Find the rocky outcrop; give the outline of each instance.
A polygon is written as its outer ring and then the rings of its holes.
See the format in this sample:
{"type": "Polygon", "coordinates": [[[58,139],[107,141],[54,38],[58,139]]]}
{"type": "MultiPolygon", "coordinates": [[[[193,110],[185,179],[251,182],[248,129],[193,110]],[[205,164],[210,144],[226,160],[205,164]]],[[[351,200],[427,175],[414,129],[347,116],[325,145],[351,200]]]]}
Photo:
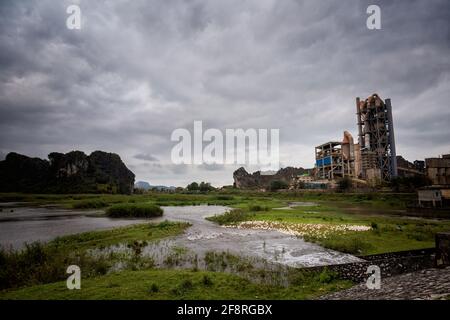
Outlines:
{"type": "Polygon", "coordinates": [[[128,169],[117,154],[95,151],[88,156],[80,151],[73,151],[68,153],[52,153],[48,155],[49,160],[44,160],[37,158],[32,158],[15,153],[8,154],[4,161],[0,161],[0,192],[24,192],[47,193],[118,193],[127,194],[132,193],[135,175],[128,169]]]}
{"type": "Polygon", "coordinates": [[[236,188],[245,189],[268,189],[273,181],[283,181],[290,185],[294,182],[296,177],[306,173],[310,173],[310,169],[299,168],[289,167],[283,168],[278,171],[274,174],[265,174],[260,171],[255,172],[251,174],[246,171],[243,167],[241,167],[233,173],[234,185],[236,188]]]}
{"type": "Polygon", "coordinates": [[[37,158],[32,158],[16,153],[9,153],[3,161],[0,161],[0,192],[13,192],[17,191],[26,192],[32,192],[42,190],[47,187],[47,183],[50,179],[50,165],[48,161],[37,158]]]}

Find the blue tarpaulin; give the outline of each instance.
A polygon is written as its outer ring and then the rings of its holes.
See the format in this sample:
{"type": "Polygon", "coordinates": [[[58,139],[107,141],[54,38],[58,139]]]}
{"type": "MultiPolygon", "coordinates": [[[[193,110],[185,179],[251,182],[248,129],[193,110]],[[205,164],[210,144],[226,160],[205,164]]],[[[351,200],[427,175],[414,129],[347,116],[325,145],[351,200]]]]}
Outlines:
{"type": "Polygon", "coordinates": [[[330,156],[328,157],[327,157],[316,160],[316,166],[319,167],[325,165],[330,165],[331,163],[331,156],[330,156]]]}

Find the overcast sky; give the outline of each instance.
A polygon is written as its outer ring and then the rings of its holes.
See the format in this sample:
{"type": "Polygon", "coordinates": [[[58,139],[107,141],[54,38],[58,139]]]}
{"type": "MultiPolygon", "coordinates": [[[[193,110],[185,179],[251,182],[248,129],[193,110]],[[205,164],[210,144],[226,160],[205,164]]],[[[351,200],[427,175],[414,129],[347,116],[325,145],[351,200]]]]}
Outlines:
{"type": "Polygon", "coordinates": [[[0,158],[11,151],[46,158],[48,153],[81,150],[87,153],[98,150],[118,153],[137,178],[155,184],[183,186],[194,180],[210,181],[217,186],[232,183],[232,173],[238,166],[187,166],[171,164],[170,153],[175,143],[170,141],[171,132],[178,127],[192,130],[194,120],[202,120],[205,128],[255,128],[280,129],[280,158],[282,165],[314,167],[314,146],[330,140],[341,140],[344,129],[356,136],[355,98],[377,93],[383,98],[392,98],[397,153],[412,161],[450,152],[450,0],[394,1],[239,0],[79,1],[11,1],[1,0],[0,5],[0,158]],[[82,30],[68,30],[66,7],[71,4],[79,4],[82,11],[82,30]],[[382,30],[368,30],[366,9],[372,3],[381,7],[382,30]]]}

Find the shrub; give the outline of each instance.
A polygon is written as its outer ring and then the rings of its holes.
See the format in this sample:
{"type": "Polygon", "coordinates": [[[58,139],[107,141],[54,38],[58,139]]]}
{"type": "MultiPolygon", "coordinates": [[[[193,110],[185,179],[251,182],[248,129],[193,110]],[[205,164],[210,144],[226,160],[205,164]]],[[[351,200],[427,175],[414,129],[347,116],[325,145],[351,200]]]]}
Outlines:
{"type": "Polygon", "coordinates": [[[338,181],[338,184],[337,189],[340,191],[346,191],[350,189],[351,189],[352,185],[352,180],[348,177],[344,177],[338,181]]]}
{"type": "Polygon", "coordinates": [[[183,281],[178,285],[170,290],[171,294],[177,296],[181,296],[185,294],[194,288],[194,285],[192,281],[188,279],[187,279],[183,281]]]}
{"type": "Polygon", "coordinates": [[[215,222],[221,225],[229,224],[233,224],[239,222],[248,220],[254,215],[249,213],[248,213],[240,209],[234,209],[230,211],[229,211],[224,214],[220,215],[216,215],[212,217],[208,217],[206,218],[207,220],[215,222]]]}
{"type": "Polygon", "coordinates": [[[284,181],[278,180],[274,180],[276,181],[272,181],[270,185],[270,190],[272,191],[276,191],[282,189],[286,189],[288,188],[288,184],[284,181]]]}
{"type": "Polygon", "coordinates": [[[205,275],[204,275],[202,279],[202,284],[205,286],[211,286],[213,285],[213,281],[212,280],[209,276],[205,275]]]}
{"type": "Polygon", "coordinates": [[[108,206],[108,204],[106,201],[100,200],[90,199],[92,200],[84,200],[78,201],[72,204],[72,208],[77,209],[97,209],[104,208],[108,206]]]}
{"type": "Polygon", "coordinates": [[[372,246],[369,243],[365,242],[356,236],[347,235],[346,237],[341,237],[337,236],[328,238],[320,241],[321,245],[327,248],[338,251],[351,254],[360,254],[372,246]]]}
{"type": "Polygon", "coordinates": [[[26,285],[33,285],[54,282],[66,279],[67,275],[65,271],[67,266],[73,264],[80,266],[85,276],[104,275],[110,267],[104,257],[95,257],[82,253],[77,255],[62,252],[55,247],[42,244],[38,242],[30,244],[26,244],[22,250],[17,251],[0,249],[0,290],[11,288],[15,288],[26,285]]]}
{"type": "Polygon", "coordinates": [[[149,291],[152,293],[156,293],[159,292],[159,288],[157,284],[153,283],[150,287],[149,291]]]}
{"type": "Polygon", "coordinates": [[[249,210],[252,211],[268,211],[268,207],[259,205],[252,204],[254,205],[249,205],[249,210]]]}
{"type": "Polygon", "coordinates": [[[106,214],[111,217],[134,217],[143,218],[158,217],[163,215],[163,210],[158,206],[151,204],[137,204],[128,203],[124,204],[119,204],[112,206],[107,209],[106,214]]]}
{"type": "Polygon", "coordinates": [[[334,280],[338,278],[338,277],[337,273],[329,271],[325,268],[319,275],[319,282],[325,284],[330,283],[334,280]]]}
{"type": "Polygon", "coordinates": [[[233,196],[225,195],[220,195],[216,196],[216,199],[219,200],[234,200],[234,197],[233,196]]]}

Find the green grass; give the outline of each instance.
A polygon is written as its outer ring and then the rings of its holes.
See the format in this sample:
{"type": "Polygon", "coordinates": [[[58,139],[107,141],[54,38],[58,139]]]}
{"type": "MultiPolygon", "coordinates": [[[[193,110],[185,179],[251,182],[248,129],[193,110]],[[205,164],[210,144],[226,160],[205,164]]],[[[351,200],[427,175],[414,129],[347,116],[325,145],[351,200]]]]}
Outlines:
{"type": "Polygon", "coordinates": [[[434,246],[434,233],[450,230],[450,221],[439,222],[422,219],[409,219],[401,217],[401,210],[405,209],[407,204],[415,199],[415,195],[408,193],[340,193],[307,191],[261,192],[231,189],[223,192],[195,193],[196,194],[182,193],[169,194],[154,192],[141,195],[44,195],[22,194],[0,194],[0,201],[24,201],[33,204],[55,204],[68,208],[106,208],[118,205],[147,205],[170,206],[207,204],[214,205],[226,205],[242,211],[233,211],[229,214],[214,217],[210,219],[221,224],[231,224],[247,220],[261,220],[278,221],[288,223],[313,223],[378,225],[373,231],[343,235],[335,235],[326,240],[311,237],[307,239],[336,250],[358,254],[370,254],[424,248],[434,246]],[[318,206],[306,207],[298,207],[291,210],[272,210],[276,208],[283,207],[293,201],[301,201],[316,202],[318,206]]]}
{"type": "MultiPolygon", "coordinates": [[[[116,274],[105,274],[115,258],[93,258],[85,253],[90,249],[102,248],[118,244],[128,244],[138,252],[142,244],[179,234],[187,228],[188,224],[164,222],[160,224],[142,224],[102,231],[90,232],[58,238],[46,245],[32,245],[22,253],[0,252],[0,288],[28,287],[0,292],[0,299],[308,299],[351,285],[326,272],[319,274],[294,274],[289,287],[250,282],[236,275],[212,272],[149,269],[138,271],[127,270],[116,274]],[[82,291],[67,291],[64,282],[55,282],[66,279],[65,269],[60,266],[75,264],[82,266],[82,291]]],[[[333,234],[324,238],[305,236],[307,240],[338,251],[364,255],[433,247],[435,233],[450,230],[450,220],[439,221],[416,218],[412,219],[398,215],[415,196],[411,194],[398,194],[378,193],[364,194],[309,192],[295,192],[263,193],[252,191],[231,190],[223,193],[216,192],[189,194],[182,193],[168,194],[153,192],[141,195],[58,195],[0,194],[0,202],[24,201],[32,205],[55,204],[65,208],[90,209],[104,209],[119,208],[128,215],[132,208],[207,204],[214,205],[226,205],[234,208],[230,212],[208,219],[221,224],[233,224],[249,220],[273,221],[291,224],[309,223],[318,224],[353,224],[371,226],[371,231],[333,234]],[[282,210],[274,210],[294,201],[314,202],[318,205],[282,210]]],[[[221,257],[216,255],[210,259],[211,265],[221,262],[221,257]]],[[[239,267],[251,269],[245,262],[236,262],[239,267]]],[[[146,266],[151,269],[151,260],[146,266]]]]}
{"type": "Polygon", "coordinates": [[[249,220],[254,216],[252,213],[246,212],[241,209],[234,209],[220,215],[215,215],[211,217],[207,217],[206,219],[217,223],[221,225],[225,225],[234,224],[243,221],[249,220]]]}
{"type": "Polygon", "coordinates": [[[230,213],[214,217],[210,219],[220,224],[233,224],[247,220],[264,221],[271,221],[296,224],[306,223],[313,224],[348,224],[363,225],[372,227],[372,231],[356,232],[348,232],[344,234],[335,234],[327,237],[326,239],[307,235],[304,240],[317,243],[325,247],[338,251],[360,255],[365,255],[435,247],[435,233],[450,230],[450,220],[437,221],[417,218],[413,219],[396,215],[387,215],[385,209],[378,209],[348,205],[344,207],[328,202],[323,202],[317,205],[305,207],[296,207],[292,209],[281,210],[253,211],[244,207],[238,214],[230,213]]]}
{"type": "Polygon", "coordinates": [[[105,201],[100,199],[89,199],[85,200],[82,200],[75,202],[72,204],[72,208],[77,209],[98,209],[107,207],[109,205],[108,202],[105,201]]]}
{"type": "Polygon", "coordinates": [[[341,193],[305,191],[261,192],[231,189],[225,192],[210,192],[205,194],[197,193],[193,194],[183,193],[168,194],[153,192],[141,195],[44,195],[22,194],[0,194],[0,201],[24,201],[33,204],[57,204],[63,207],[72,208],[96,208],[113,206],[120,204],[172,206],[208,204],[213,205],[225,205],[242,210],[210,219],[220,224],[232,224],[247,220],[266,220],[293,223],[361,224],[371,226],[373,222],[378,227],[372,231],[352,234],[333,236],[326,240],[309,237],[307,240],[316,242],[324,246],[340,251],[363,255],[432,247],[434,246],[434,233],[450,230],[450,221],[437,222],[423,219],[403,219],[399,213],[406,208],[406,204],[415,199],[415,195],[407,193],[341,193]],[[306,207],[298,207],[291,210],[272,210],[275,208],[284,207],[291,201],[301,201],[316,202],[318,206],[306,207]]]}
{"type": "MultiPolygon", "coordinates": [[[[65,268],[72,264],[78,265],[83,271],[83,277],[90,277],[105,274],[116,261],[114,255],[108,257],[88,255],[88,249],[102,248],[117,244],[129,244],[137,255],[141,244],[157,240],[182,233],[190,225],[186,223],[163,222],[159,224],[142,224],[102,231],[89,232],[57,238],[47,244],[35,243],[28,245],[21,251],[0,250],[0,289],[11,288],[29,285],[54,282],[66,278],[65,268]]],[[[152,266],[152,261],[142,260],[141,265],[152,266]]]]}
{"type": "Polygon", "coordinates": [[[140,204],[130,203],[125,203],[121,204],[117,204],[107,208],[106,213],[107,216],[116,218],[121,217],[149,218],[154,217],[158,217],[163,215],[163,209],[156,205],[150,204],[146,204],[138,203],[140,204]]]}
{"type": "Polygon", "coordinates": [[[354,205],[371,208],[390,209],[405,209],[407,204],[415,200],[415,194],[405,193],[345,193],[302,191],[260,192],[245,190],[231,189],[226,191],[189,194],[191,193],[168,193],[150,192],[145,194],[125,195],[95,194],[33,194],[11,193],[0,193],[0,202],[27,202],[33,204],[56,204],[68,208],[98,208],[107,204],[108,206],[119,203],[151,203],[162,206],[193,205],[207,204],[214,205],[225,205],[242,208],[252,205],[259,205],[264,207],[273,208],[285,205],[287,201],[298,201],[331,202],[337,206],[348,205],[354,205]]]}
{"type": "Polygon", "coordinates": [[[185,223],[180,223],[164,221],[158,224],[151,223],[145,224],[139,224],[111,229],[109,230],[87,232],[78,234],[59,237],[49,243],[48,245],[62,249],[66,251],[73,250],[83,250],[101,248],[122,243],[130,243],[137,240],[149,242],[181,234],[191,224],[185,223]]]}
{"type": "Polygon", "coordinates": [[[217,272],[169,270],[158,270],[153,269],[141,271],[125,271],[87,279],[82,278],[80,290],[68,290],[65,281],[55,283],[24,288],[17,290],[0,292],[0,299],[133,299],[179,300],[184,299],[191,300],[203,299],[207,300],[224,299],[309,299],[351,286],[350,282],[336,279],[332,274],[326,272],[305,274],[298,276],[295,283],[287,287],[257,284],[235,275],[217,272]]]}

